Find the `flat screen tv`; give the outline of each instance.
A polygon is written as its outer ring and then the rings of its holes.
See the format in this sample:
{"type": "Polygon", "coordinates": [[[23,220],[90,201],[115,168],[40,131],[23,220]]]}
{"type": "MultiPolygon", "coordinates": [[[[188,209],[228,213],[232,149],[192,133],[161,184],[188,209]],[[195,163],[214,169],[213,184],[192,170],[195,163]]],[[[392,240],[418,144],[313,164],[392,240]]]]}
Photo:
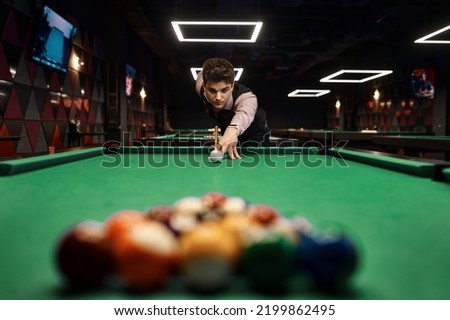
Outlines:
{"type": "Polygon", "coordinates": [[[125,89],[126,96],[131,96],[133,91],[134,79],[136,75],[136,69],[131,66],[127,64],[126,67],[125,89]]]}
{"type": "Polygon", "coordinates": [[[66,73],[71,49],[74,37],[77,31],[77,28],[48,7],[44,6],[38,20],[37,31],[34,43],[32,49],[32,59],[50,67],[62,71],[66,73]]]}

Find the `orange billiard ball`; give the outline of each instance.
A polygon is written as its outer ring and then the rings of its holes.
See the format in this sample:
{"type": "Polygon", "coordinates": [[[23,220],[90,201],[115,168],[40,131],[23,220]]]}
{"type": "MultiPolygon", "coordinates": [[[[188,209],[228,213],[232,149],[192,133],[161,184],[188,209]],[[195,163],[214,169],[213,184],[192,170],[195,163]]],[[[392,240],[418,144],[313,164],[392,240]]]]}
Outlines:
{"type": "Polygon", "coordinates": [[[179,244],[175,235],[162,222],[149,220],[147,219],[133,224],[121,235],[120,242],[115,242],[111,247],[113,257],[115,261],[118,276],[122,279],[127,287],[136,290],[154,290],[163,287],[177,266],[179,259],[179,244]]]}

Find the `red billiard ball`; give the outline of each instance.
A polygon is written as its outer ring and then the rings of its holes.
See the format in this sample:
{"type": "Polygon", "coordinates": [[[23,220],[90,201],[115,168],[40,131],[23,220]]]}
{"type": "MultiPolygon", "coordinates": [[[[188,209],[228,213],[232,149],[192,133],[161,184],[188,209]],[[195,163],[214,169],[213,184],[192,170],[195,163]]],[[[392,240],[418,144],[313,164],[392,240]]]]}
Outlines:
{"type": "Polygon", "coordinates": [[[213,210],[220,210],[223,205],[227,199],[227,196],[219,192],[209,192],[201,196],[201,199],[206,207],[213,210]]]}
{"type": "Polygon", "coordinates": [[[56,263],[59,271],[69,286],[75,288],[90,288],[100,285],[113,271],[113,261],[102,223],[91,221],[87,221],[78,224],[64,233],[58,244],[56,251],[56,263]]]}
{"type": "Polygon", "coordinates": [[[115,243],[111,248],[113,257],[115,261],[118,276],[122,279],[127,287],[136,290],[155,290],[163,287],[177,266],[179,259],[179,244],[177,239],[173,233],[161,222],[147,219],[136,223],[130,226],[120,237],[120,243],[115,243]]]}
{"type": "Polygon", "coordinates": [[[104,223],[104,225],[106,236],[109,242],[112,245],[120,244],[122,235],[132,226],[135,224],[146,220],[146,219],[142,212],[135,210],[123,210],[115,213],[108,217],[104,223]]]}
{"type": "Polygon", "coordinates": [[[247,213],[248,212],[251,220],[257,223],[267,226],[277,221],[277,220],[280,216],[279,212],[274,208],[267,205],[258,204],[249,206],[247,213]]]}
{"type": "Polygon", "coordinates": [[[154,220],[162,222],[168,225],[171,217],[173,214],[173,207],[168,205],[157,205],[148,209],[144,214],[144,215],[152,220],[154,220]]]}
{"type": "Polygon", "coordinates": [[[151,220],[162,222],[165,225],[173,232],[177,235],[179,234],[178,231],[171,227],[171,223],[170,222],[174,212],[173,207],[168,205],[157,205],[148,209],[144,214],[145,217],[151,220]]]}

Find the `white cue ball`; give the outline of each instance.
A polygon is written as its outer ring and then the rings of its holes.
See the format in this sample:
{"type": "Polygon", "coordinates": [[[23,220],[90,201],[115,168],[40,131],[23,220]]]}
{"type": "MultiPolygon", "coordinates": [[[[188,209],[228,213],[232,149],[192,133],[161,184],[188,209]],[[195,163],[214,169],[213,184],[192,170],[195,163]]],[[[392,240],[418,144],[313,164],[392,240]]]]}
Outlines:
{"type": "Polygon", "coordinates": [[[223,159],[223,153],[219,150],[216,149],[211,152],[209,157],[209,161],[216,162],[221,162],[223,159]]]}

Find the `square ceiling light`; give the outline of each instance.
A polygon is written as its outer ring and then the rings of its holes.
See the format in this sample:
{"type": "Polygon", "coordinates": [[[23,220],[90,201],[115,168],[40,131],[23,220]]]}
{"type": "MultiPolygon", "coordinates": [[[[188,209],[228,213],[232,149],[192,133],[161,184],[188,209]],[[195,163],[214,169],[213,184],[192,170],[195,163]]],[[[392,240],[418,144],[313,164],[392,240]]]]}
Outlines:
{"type": "Polygon", "coordinates": [[[330,90],[314,89],[297,89],[288,94],[288,97],[319,97],[327,94],[330,93],[330,90]]]}
{"type": "Polygon", "coordinates": [[[262,26],[263,22],[229,22],[207,21],[172,21],[171,23],[177,37],[180,42],[224,42],[247,43],[255,43],[258,36],[262,26]],[[253,27],[251,34],[248,38],[243,37],[241,38],[211,38],[203,36],[195,37],[185,37],[182,31],[182,27],[185,29],[194,26],[199,30],[203,30],[208,31],[212,26],[221,27],[237,27],[242,26],[249,27],[253,27]]]}
{"type": "Polygon", "coordinates": [[[319,80],[322,82],[330,82],[351,83],[361,83],[381,77],[389,74],[393,72],[392,70],[341,70],[337,72],[325,77],[319,80]],[[344,75],[352,75],[354,76],[342,77],[344,75]]]}
{"type": "Polygon", "coordinates": [[[430,39],[437,35],[441,34],[449,30],[450,30],[450,25],[443,28],[433,32],[425,36],[414,41],[414,43],[436,44],[450,44],[450,38],[447,34],[447,39],[440,39],[442,40],[436,39],[430,39]]]}
{"type": "MultiPolygon", "coordinates": [[[[191,70],[191,73],[195,81],[196,79],[197,81],[197,77],[198,73],[203,69],[200,67],[193,67],[189,70],[191,70]]],[[[237,81],[239,80],[242,74],[244,69],[242,68],[234,68],[235,74],[235,76],[234,80],[237,81]]]]}

